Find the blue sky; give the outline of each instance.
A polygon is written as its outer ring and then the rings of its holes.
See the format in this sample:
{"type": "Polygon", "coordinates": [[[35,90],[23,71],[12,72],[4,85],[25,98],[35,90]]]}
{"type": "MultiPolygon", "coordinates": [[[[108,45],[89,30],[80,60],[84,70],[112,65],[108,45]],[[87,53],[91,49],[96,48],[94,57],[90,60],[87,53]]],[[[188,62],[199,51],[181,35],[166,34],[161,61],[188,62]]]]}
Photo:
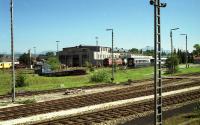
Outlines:
{"type": "MultiPolygon", "coordinates": [[[[143,48],[146,46],[153,46],[153,6],[149,6],[149,0],[14,0],[14,33],[15,51],[20,52],[24,52],[36,46],[37,48],[37,52],[52,50],[56,50],[56,42],[57,40],[61,41],[59,47],[60,49],[64,47],[75,46],[80,44],[95,45],[95,37],[99,36],[99,44],[103,46],[111,46],[111,33],[104,30],[107,28],[114,28],[114,45],[121,48],[143,48]]],[[[183,49],[185,48],[185,37],[178,35],[181,33],[188,33],[189,50],[192,50],[194,44],[200,42],[200,32],[198,31],[200,28],[200,0],[160,0],[163,2],[167,2],[167,7],[161,10],[162,17],[161,21],[162,29],[162,48],[169,50],[170,48],[170,43],[169,32],[171,28],[180,27],[180,30],[174,32],[174,46],[183,49]]],[[[10,28],[9,21],[10,23],[9,10],[9,0],[0,0],[0,52],[5,52],[10,53],[10,28]]]]}

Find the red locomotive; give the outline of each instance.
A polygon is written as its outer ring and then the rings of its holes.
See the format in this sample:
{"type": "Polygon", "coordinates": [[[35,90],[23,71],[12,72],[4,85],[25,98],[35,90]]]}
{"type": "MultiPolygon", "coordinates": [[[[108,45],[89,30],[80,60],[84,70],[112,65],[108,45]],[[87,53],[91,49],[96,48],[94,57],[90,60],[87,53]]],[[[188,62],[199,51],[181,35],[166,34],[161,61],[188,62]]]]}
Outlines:
{"type": "MultiPolygon", "coordinates": [[[[103,64],[105,67],[112,66],[112,59],[111,58],[107,58],[103,60],[103,64]]],[[[123,64],[123,60],[120,58],[116,59],[114,59],[114,64],[117,65],[122,65],[123,64]]]]}

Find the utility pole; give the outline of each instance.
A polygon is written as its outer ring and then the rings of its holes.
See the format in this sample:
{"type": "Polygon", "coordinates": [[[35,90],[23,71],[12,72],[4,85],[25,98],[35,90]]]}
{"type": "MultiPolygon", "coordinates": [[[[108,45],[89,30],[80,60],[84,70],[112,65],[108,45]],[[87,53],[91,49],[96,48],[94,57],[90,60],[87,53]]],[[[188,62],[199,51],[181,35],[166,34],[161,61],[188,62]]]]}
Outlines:
{"type": "Polygon", "coordinates": [[[98,46],[98,37],[95,37],[96,41],[96,46],[98,46]]]}
{"type": "Polygon", "coordinates": [[[112,33],[112,76],[111,80],[113,83],[114,79],[114,59],[113,48],[114,36],[113,29],[106,29],[106,31],[111,31],[112,33]]]}
{"type": "Polygon", "coordinates": [[[58,55],[59,47],[59,42],[61,41],[56,41],[57,45],[57,53],[58,55]]]}
{"type": "Polygon", "coordinates": [[[36,61],[36,47],[32,47],[34,48],[34,55],[36,61]]]}
{"type": "MultiPolygon", "coordinates": [[[[171,61],[175,62],[173,60],[174,51],[173,44],[173,32],[171,32],[179,29],[180,28],[174,28],[170,30],[170,34],[171,42],[171,61]]],[[[174,72],[174,64],[172,62],[171,65],[172,75],[174,72]]]]}
{"type": "Polygon", "coordinates": [[[166,7],[167,4],[165,3],[160,3],[160,0],[150,0],[150,4],[153,5],[154,5],[154,60],[155,58],[154,65],[154,125],[162,125],[162,84],[161,67],[161,26],[160,19],[161,17],[160,12],[160,8],[162,7],[166,7]]]}
{"type": "Polygon", "coordinates": [[[171,42],[171,54],[172,56],[174,52],[173,47],[173,32],[171,32],[179,29],[181,28],[174,28],[170,30],[170,34],[171,42]]]}
{"type": "Polygon", "coordinates": [[[186,41],[186,53],[185,57],[186,63],[186,68],[189,68],[188,61],[188,56],[187,43],[187,34],[181,34],[179,35],[184,35],[186,38],[185,37],[186,41]]]}
{"type": "Polygon", "coordinates": [[[59,61],[59,45],[60,41],[56,41],[57,45],[57,57],[59,61]]]}
{"type": "Polygon", "coordinates": [[[31,49],[28,50],[29,58],[29,68],[32,69],[31,56],[31,49]]]}
{"type": "Polygon", "coordinates": [[[10,11],[11,25],[11,48],[12,62],[12,93],[11,91],[12,95],[12,102],[15,102],[15,63],[14,48],[14,43],[13,28],[13,0],[10,0],[10,11]]]}

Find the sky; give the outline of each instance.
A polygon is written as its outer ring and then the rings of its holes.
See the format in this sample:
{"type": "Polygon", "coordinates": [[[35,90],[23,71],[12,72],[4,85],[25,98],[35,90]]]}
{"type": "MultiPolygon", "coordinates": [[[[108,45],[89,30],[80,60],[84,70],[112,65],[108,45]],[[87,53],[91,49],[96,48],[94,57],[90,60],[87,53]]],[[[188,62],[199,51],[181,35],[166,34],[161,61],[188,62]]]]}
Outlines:
{"type": "MultiPolygon", "coordinates": [[[[80,44],[87,45],[95,45],[96,43],[95,37],[99,36],[99,45],[104,46],[111,46],[111,32],[105,30],[108,28],[114,28],[114,47],[129,49],[132,48],[143,48],[146,46],[153,46],[153,26],[154,22],[153,11],[153,6],[149,5],[149,0],[14,0],[14,41],[15,51],[23,53],[35,46],[37,53],[45,51],[56,51],[56,41],[60,41],[59,46],[59,50],[66,47],[76,46],[80,44]]],[[[173,39],[175,48],[185,49],[185,37],[178,34],[183,33],[188,33],[188,47],[191,52],[195,43],[200,43],[200,0],[161,0],[161,2],[167,2],[167,7],[161,9],[161,30],[162,48],[166,50],[170,50],[170,39],[169,34],[171,28],[179,27],[181,29],[173,32],[173,39]]],[[[0,0],[0,53],[10,53],[10,23],[9,0],[0,0]]]]}

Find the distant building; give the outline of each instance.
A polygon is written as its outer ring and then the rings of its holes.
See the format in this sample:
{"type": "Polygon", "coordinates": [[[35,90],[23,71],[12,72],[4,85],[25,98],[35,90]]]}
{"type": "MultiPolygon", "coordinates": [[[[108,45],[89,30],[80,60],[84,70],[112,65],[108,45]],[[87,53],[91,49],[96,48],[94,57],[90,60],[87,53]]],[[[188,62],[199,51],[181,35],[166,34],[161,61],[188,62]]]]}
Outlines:
{"type": "Polygon", "coordinates": [[[194,56],[194,64],[200,64],[200,56],[194,56]]]}
{"type": "MultiPolygon", "coordinates": [[[[78,46],[65,48],[64,47],[62,51],[58,52],[59,59],[61,63],[67,65],[65,66],[74,67],[85,66],[86,62],[90,62],[92,65],[101,66],[103,65],[103,60],[107,58],[112,58],[111,48],[110,47],[96,46],[90,46],[80,45],[78,46]]],[[[133,58],[144,59],[148,59],[150,63],[150,59],[152,59],[152,56],[146,56],[133,54],[122,48],[121,49],[115,48],[113,53],[114,59],[123,58],[121,59],[133,58]]]]}
{"type": "MultiPolygon", "coordinates": [[[[71,66],[75,67],[80,66],[85,66],[86,62],[90,62],[93,65],[102,65],[105,58],[110,58],[111,56],[111,49],[110,47],[96,46],[91,46],[79,45],[79,46],[64,48],[63,49],[63,50],[58,53],[60,62],[63,64],[65,64],[67,66],[71,66]]],[[[115,56],[116,58],[119,56],[115,56]]]]}

